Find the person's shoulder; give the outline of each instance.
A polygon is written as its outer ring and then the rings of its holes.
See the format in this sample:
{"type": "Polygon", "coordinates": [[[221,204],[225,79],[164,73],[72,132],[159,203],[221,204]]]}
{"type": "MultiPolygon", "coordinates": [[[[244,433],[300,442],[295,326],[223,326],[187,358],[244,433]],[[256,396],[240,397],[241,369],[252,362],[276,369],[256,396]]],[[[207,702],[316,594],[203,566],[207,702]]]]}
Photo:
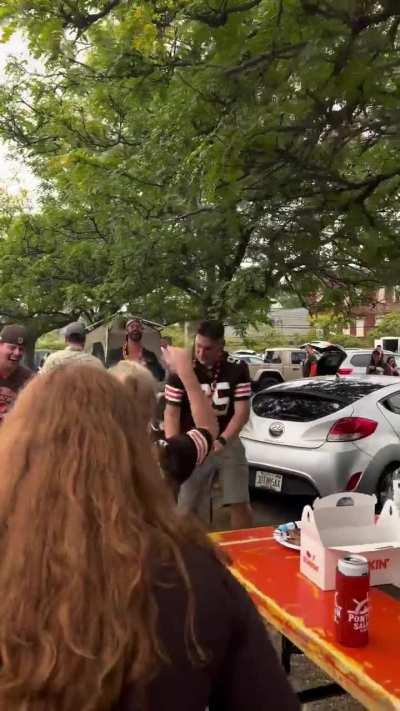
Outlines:
{"type": "Polygon", "coordinates": [[[22,365],[20,365],[19,368],[20,373],[23,379],[25,380],[29,379],[34,376],[34,371],[27,367],[22,365]]]}
{"type": "Polygon", "coordinates": [[[85,361],[94,363],[99,364],[99,365],[104,367],[104,365],[100,359],[94,355],[90,353],[83,351],[80,353],[80,357],[85,361]]]}
{"type": "Polygon", "coordinates": [[[186,392],[183,384],[179,377],[176,373],[171,372],[168,375],[165,388],[165,395],[168,396],[169,390],[169,389],[173,388],[177,389],[182,392],[186,392]]]}
{"type": "Polygon", "coordinates": [[[46,359],[40,371],[41,374],[45,374],[50,370],[55,367],[61,362],[63,361],[68,353],[65,349],[61,349],[51,353],[46,359]]]}
{"type": "Polygon", "coordinates": [[[238,367],[242,365],[242,361],[240,359],[233,355],[225,351],[224,350],[223,359],[227,365],[228,364],[233,367],[238,367]]]}
{"type": "Polygon", "coordinates": [[[210,593],[220,611],[230,618],[239,619],[242,615],[246,615],[249,609],[253,607],[252,601],[243,587],[230,571],[227,565],[229,561],[223,562],[222,555],[219,557],[215,549],[195,544],[188,544],[183,551],[186,566],[194,587],[200,590],[207,590],[207,600],[210,600],[210,593]]]}
{"type": "Polygon", "coordinates": [[[204,584],[206,588],[219,588],[225,594],[227,581],[231,575],[226,565],[222,560],[222,554],[220,558],[216,549],[213,545],[202,545],[196,542],[188,542],[181,551],[189,574],[192,578],[193,584],[199,583],[204,584]]]}
{"type": "Polygon", "coordinates": [[[44,366],[49,363],[52,363],[61,359],[66,356],[69,352],[68,350],[64,348],[65,349],[61,349],[51,352],[45,361],[44,366]]]}
{"type": "Polygon", "coordinates": [[[48,355],[45,361],[45,363],[51,362],[53,361],[60,356],[60,354],[64,353],[65,351],[65,349],[60,349],[52,352],[48,355]]]}
{"type": "Polygon", "coordinates": [[[226,372],[229,376],[231,380],[236,380],[246,382],[250,380],[250,375],[248,365],[243,361],[232,355],[226,352],[224,358],[226,372]]]}
{"type": "Polygon", "coordinates": [[[147,358],[151,359],[152,360],[157,360],[157,357],[155,353],[151,350],[144,347],[143,346],[142,351],[143,355],[147,358]]]}
{"type": "Polygon", "coordinates": [[[34,372],[26,366],[20,365],[17,369],[14,374],[14,380],[19,387],[24,384],[34,376],[34,372]]]}
{"type": "Polygon", "coordinates": [[[225,352],[224,355],[224,360],[225,364],[233,370],[239,370],[248,369],[246,362],[229,353],[225,352]]]}

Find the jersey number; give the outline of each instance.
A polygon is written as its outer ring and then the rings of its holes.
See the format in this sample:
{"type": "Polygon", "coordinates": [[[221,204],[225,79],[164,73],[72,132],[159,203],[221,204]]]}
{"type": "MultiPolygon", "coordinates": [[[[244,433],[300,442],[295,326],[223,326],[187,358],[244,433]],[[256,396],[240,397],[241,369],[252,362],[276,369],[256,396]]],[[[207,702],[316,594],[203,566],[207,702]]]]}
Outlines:
{"type": "Polygon", "coordinates": [[[205,393],[207,397],[212,398],[213,405],[217,411],[217,416],[225,416],[228,411],[230,399],[229,395],[225,395],[223,396],[219,395],[219,392],[228,390],[229,392],[230,387],[228,382],[222,382],[217,384],[213,393],[209,384],[205,383],[201,384],[201,388],[205,393]]]}

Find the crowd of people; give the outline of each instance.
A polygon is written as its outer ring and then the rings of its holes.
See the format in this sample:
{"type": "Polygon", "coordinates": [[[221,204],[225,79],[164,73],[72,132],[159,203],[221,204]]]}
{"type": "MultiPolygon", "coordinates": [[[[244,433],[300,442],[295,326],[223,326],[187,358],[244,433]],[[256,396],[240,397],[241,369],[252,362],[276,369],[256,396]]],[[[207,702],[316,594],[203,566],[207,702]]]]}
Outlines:
{"type": "Polygon", "coordinates": [[[245,459],[237,436],[248,415],[250,384],[247,368],[231,359],[223,350],[223,328],[212,322],[203,323],[196,337],[194,357],[179,349],[164,348],[162,364],[147,355],[139,337],[142,324],[130,322],[119,362],[109,370],[83,352],[85,330],[77,323],[66,329],[66,349],[48,359],[37,376],[20,364],[27,338],[21,326],[6,326],[0,333],[0,549],[0,708],[10,711],[106,711],[230,711],[278,709],[288,711],[300,708],[277,658],[262,621],[248,595],[229,571],[228,562],[195,517],[188,515],[213,479],[206,460],[216,461],[222,472],[224,501],[231,507],[233,523],[252,522],[243,468],[245,459]],[[165,433],[163,437],[150,426],[156,409],[156,380],[167,369],[165,433]]]}
{"type": "Polygon", "coordinates": [[[400,374],[394,355],[389,355],[386,359],[381,345],[377,345],[374,349],[371,355],[371,360],[369,365],[367,368],[367,374],[381,374],[391,376],[399,376],[400,374]]]}
{"type": "MultiPolygon", "coordinates": [[[[370,362],[366,369],[366,374],[384,375],[391,376],[400,376],[400,372],[394,355],[387,356],[386,359],[381,345],[377,345],[372,352],[370,362]]],[[[302,369],[304,378],[313,377],[318,375],[318,356],[316,351],[312,344],[307,344],[305,348],[305,358],[302,369]]]]}

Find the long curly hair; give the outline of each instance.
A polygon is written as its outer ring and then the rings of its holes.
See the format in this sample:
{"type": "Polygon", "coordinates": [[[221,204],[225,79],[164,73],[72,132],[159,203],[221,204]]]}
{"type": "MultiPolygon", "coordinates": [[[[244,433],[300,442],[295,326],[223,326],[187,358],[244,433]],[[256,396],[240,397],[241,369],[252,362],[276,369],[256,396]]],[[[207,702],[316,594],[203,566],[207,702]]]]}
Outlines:
{"type": "Polygon", "coordinates": [[[122,385],[105,371],[79,366],[56,369],[35,379],[20,393],[15,406],[0,429],[0,709],[39,711],[96,711],[109,709],[118,698],[123,684],[134,683],[139,690],[144,688],[168,656],[157,636],[157,604],[154,592],[154,572],[158,564],[173,564],[187,590],[186,633],[188,652],[193,660],[205,661],[206,653],[196,642],[193,592],[181,550],[191,541],[212,548],[204,532],[174,512],[169,491],[162,481],[141,416],[135,410],[122,385]]]}

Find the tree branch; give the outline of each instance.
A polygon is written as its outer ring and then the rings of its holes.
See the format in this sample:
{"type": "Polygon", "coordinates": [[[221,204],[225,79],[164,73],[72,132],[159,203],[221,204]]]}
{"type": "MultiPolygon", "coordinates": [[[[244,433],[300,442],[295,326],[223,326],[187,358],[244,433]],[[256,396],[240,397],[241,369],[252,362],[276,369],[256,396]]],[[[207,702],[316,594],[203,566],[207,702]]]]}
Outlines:
{"type": "Polygon", "coordinates": [[[261,4],[261,0],[250,0],[238,5],[227,8],[223,2],[221,9],[210,9],[210,12],[200,12],[194,13],[188,12],[187,15],[190,19],[198,21],[208,25],[210,27],[218,28],[225,25],[229,18],[229,15],[236,13],[245,12],[254,8],[261,4]]]}
{"type": "Polygon", "coordinates": [[[276,59],[288,59],[297,55],[296,54],[307,46],[306,41],[295,45],[291,45],[285,48],[282,48],[262,53],[248,60],[237,66],[226,69],[224,74],[231,77],[258,67],[261,65],[266,64],[276,59]]]}

